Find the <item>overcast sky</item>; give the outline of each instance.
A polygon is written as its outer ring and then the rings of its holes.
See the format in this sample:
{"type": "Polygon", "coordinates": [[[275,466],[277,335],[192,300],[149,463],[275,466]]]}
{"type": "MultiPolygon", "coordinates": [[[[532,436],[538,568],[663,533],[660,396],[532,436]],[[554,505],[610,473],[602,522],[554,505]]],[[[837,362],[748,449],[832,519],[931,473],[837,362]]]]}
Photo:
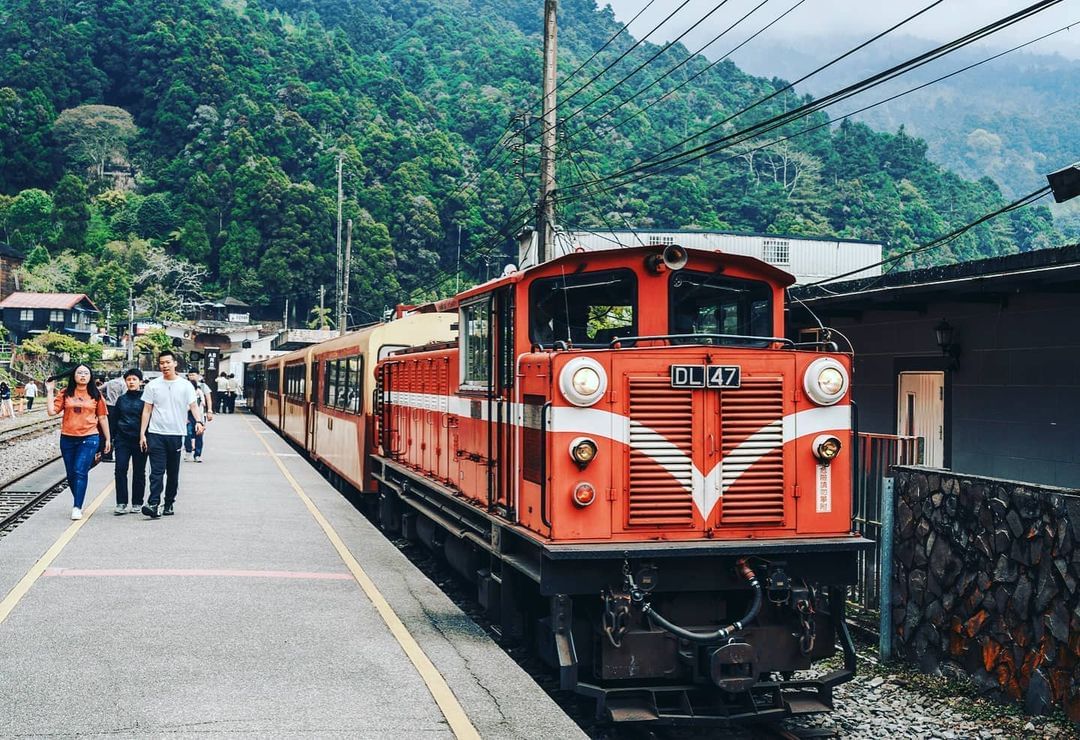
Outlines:
{"type": "MultiPolygon", "coordinates": [[[[798,40],[809,35],[820,39],[831,35],[872,34],[885,29],[929,4],[931,0],[868,0],[807,0],[804,4],[767,32],[774,38],[798,40]]],[[[903,27],[903,33],[933,40],[950,40],[1033,4],[1034,0],[945,0],[941,4],[903,27]]],[[[1080,20],[1080,0],[1066,0],[990,38],[996,47],[1011,46],[1080,20]]],[[[662,42],[676,37],[718,4],[719,0],[690,0],[689,4],[651,37],[649,41],[662,42]]],[[[707,40],[718,33],[757,4],[761,0],[729,0],[727,4],[710,17],[691,38],[707,40]]],[[[1028,48],[1033,53],[1060,53],[1073,59],[1080,59],[1080,24],[1069,31],[1065,31],[1028,48]]],[[[632,35],[640,39],[679,4],[675,0],[660,0],[630,26],[632,35]]],[[[772,0],[746,21],[748,35],[793,5],[796,0],[772,0]]],[[[609,0],[618,20],[626,23],[646,4],[648,0],[609,0]]],[[[690,49],[696,48],[693,42],[687,42],[690,49]]],[[[597,0],[602,7],[606,0],[597,0]]]]}

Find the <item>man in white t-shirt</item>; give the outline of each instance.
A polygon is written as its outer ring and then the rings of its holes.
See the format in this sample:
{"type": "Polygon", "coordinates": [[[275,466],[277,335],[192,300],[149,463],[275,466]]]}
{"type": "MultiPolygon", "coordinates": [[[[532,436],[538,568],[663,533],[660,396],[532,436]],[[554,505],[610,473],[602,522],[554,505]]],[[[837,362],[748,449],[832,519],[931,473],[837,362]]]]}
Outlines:
{"type": "Polygon", "coordinates": [[[217,376],[216,381],[216,394],[217,412],[224,414],[227,410],[227,395],[229,379],[226,373],[221,372],[217,376]]]}
{"type": "Polygon", "coordinates": [[[26,412],[29,413],[32,409],[34,401],[38,393],[38,388],[33,380],[28,380],[24,387],[24,396],[27,402],[26,412]]]}
{"type": "Polygon", "coordinates": [[[141,423],[140,446],[147,452],[150,464],[149,497],[141,512],[153,520],[162,515],[172,515],[177,492],[182,447],[187,429],[188,411],[195,417],[195,434],[201,435],[205,428],[205,418],[197,401],[196,390],[190,382],[176,373],[177,361],[173,352],[166,350],[159,355],[158,366],[163,376],[149,382],[143,392],[144,404],[141,423]],[[158,511],[164,482],[164,511],[158,511]]]}

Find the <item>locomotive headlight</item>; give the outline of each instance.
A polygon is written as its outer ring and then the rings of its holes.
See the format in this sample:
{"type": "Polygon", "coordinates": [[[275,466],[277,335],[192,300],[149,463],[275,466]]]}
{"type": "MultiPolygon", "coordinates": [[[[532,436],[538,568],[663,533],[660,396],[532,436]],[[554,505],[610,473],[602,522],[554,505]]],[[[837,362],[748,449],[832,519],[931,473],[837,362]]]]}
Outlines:
{"type": "Polygon", "coordinates": [[[591,439],[584,437],[579,437],[572,441],[570,447],[570,455],[579,468],[583,469],[595,458],[598,448],[596,443],[591,439]]]}
{"type": "Polygon", "coordinates": [[[804,377],[804,388],[808,396],[816,403],[820,405],[832,405],[836,403],[843,397],[847,390],[849,382],[847,370],[840,363],[831,358],[820,358],[809,364],[804,377]]]}
{"type": "Polygon", "coordinates": [[[592,504],[596,497],[596,490],[591,484],[584,482],[580,482],[574,488],[572,494],[573,503],[577,506],[583,508],[592,504]]]}
{"type": "Polygon", "coordinates": [[[606,373],[600,363],[590,357],[579,357],[568,362],[560,374],[560,388],[565,398],[571,403],[580,407],[591,406],[600,400],[606,390],[607,380],[606,373]]]}
{"type": "Polygon", "coordinates": [[[813,454],[823,463],[827,464],[837,457],[842,447],[841,441],[836,437],[832,435],[825,434],[817,436],[812,445],[813,454]]]}

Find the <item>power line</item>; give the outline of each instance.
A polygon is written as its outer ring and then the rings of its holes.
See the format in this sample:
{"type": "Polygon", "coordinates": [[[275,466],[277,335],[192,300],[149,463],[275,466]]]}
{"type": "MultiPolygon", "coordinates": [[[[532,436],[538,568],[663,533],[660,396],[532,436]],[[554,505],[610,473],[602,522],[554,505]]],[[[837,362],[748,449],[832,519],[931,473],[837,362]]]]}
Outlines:
{"type": "MultiPolygon", "coordinates": [[[[691,0],[683,0],[672,12],[640,39],[581,86],[555,106],[556,111],[561,108],[578,95],[630,54],[642,44],[653,34],[686,6],[691,0]]],[[[543,132],[525,143],[531,143],[542,136],[543,132]]]]}
{"type": "Polygon", "coordinates": [[[555,90],[557,91],[565,84],[593,61],[601,53],[633,24],[646,10],[653,5],[656,0],[649,0],[640,10],[599,48],[588,58],[556,85],[555,90]]]}
{"type": "MultiPolygon", "coordinates": [[[[662,164],[674,158],[697,151],[693,149],[668,158],[660,159],[663,155],[695,140],[791,89],[797,84],[804,81],[863,49],[915,19],[945,1],[935,0],[933,2],[906,18],[813,70],[797,80],[777,89],[765,96],[729,115],[717,122],[694,134],[674,143],[661,151],[651,155],[637,164],[620,172],[609,175],[604,179],[613,179],[655,164],[662,164]]],[[[808,106],[800,106],[800,108],[773,117],[770,121],[793,113],[808,106]]]]}
{"type": "Polygon", "coordinates": [[[666,44],[650,57],[637,66],[613,85],[563,118],[560,123],[564,124],[578,115],[598,101],[610,94],[624,83],[658,58],[689,34],[726,4],[730,0],[722,0],[705,15],[699,19],[676,38],[666,44]]]}
{"type": "MultiPolygon", "coordinates": [[[[677,144],[633,166],[588,183],[604,182],[651,170],[657,166],[677,161],[682,165],[725,148],[722,144],[750,135],[759,135],[776,129],[817,112],[829,106],[880,85],[1016,23],[1063,1],[1061,0],[1044,0],[977,30],[965,36],[942,45],[828,95],[696,147],[665,158],[656,159],[679,144],[677,144]]],[[[710,127],[704,131],[712,130],[750,108],[745,109],[710,127]]],[[[580,182],[570,184],[562,189],[577,189],[587,184],[580,182]]],[[[684,143],[699,137],[703,131],[680,142],[684,143]]]]}
{"type": "MultiPolygon", "coordinates": [[[[729,162],[751,153],[765,149],[815,131],[915,92],[1026,47],[1069,29],[1080,22],[1079,20],[1045,34],[921,84],[844,114],[805,128],[801,130],[722,159],[718,163],[729,162]]],[[[678,162],[660,170],[648,171],[630,180],[600,188],[593,187],[593,193],[600,193],[621,188],[651,176],[662,174],[716,153],[721,150],[733,147],[757,137],[759,133],[749,135],[741,139],[699,154],[694,157],[678,162]]],[[[570,196],[562,202],[572,202],[587,196],[570,196]]]]}
{"type": "Polygon", "coordinates": [[[983,223],[1004,214],[1024,207],[1031,204],[1044,197],[1051,192],[1051,187],[1047,185],[1011,203],[981,217],[925,244],[904,251],[875,263],[812,283],[808,283],[803,287],[811,287],[818,286],[852,276],[870,269],[897,262],[913,255],[944,245],[983,223]]]}
{"type": "MultiPolygon", "coordinates": [[[[630,97],[611,108],[589,123],[566,135],[565,140],[569,141],[582,132],[591,129],[603,120],[670,76],[679,69],[695,59],[707,49],[769,2],[769,0],[762,0],[757,5],[686,58],[630,97]]],[[[696,72],[671,90],[629,116],[625,117],[611,126],[610,130],[617,129],[630,120],[643,114],[652,107],[670,96],[713,68],[805,2],[807,0],[800,0],[778,17],[746,39],[733,49],[696,72]]],[[[600,134],[596,132],[579,146],[582,147],[599,138],[600,134]]]]}

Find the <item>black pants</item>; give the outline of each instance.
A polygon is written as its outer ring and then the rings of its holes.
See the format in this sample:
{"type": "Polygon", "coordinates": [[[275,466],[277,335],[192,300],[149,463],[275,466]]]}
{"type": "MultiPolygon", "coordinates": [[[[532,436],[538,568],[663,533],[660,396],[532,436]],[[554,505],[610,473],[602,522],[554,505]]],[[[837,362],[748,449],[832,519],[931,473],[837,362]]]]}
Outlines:
{"type": "Polygon", "coordinates": [[[151,469],[149,487],[150,494],[147,502],[149,506],[155,507],[160,503],[164,479],[164,504],[169,507],[176,499],[178,487],[178,476],[184,437],[180,435],[164,435],[153,433],[147,433],[148,455],[151,469]]]}
{"type": "MultiPolygon", "coordinates": [[[[110,437],[114,442],[114,448],[117,436],[116,421],[116,415],[115,406],[107,406],[108,420],[108,424],[110,433],[110,437]]],[[[105,460],[114,460],[114,451],[107,454],[103,454],[102,459],[105,460]]]]}
{"type": "Polygon", "coordinates": [[[237,394],[236,392],[227,392],[227,412],[231,414],[235,412],[235,406],[236,402],[237,394]]]}
{"type": "Polygon", "coordinates": [[[114,474],[116,493],[116,501],[118,505],[124,505],[128,503],[128,476],[129,460],[132,471],[131,492],[131,504],[137,507],[142,505],[146,486],[146,470],[147,454],[141,450],[138,439],[132,440],[121,436],[114,438],[115,469],[114,474]]]}
{"type": "Polygon", "coordinates": [[[31,412],[35,398],[34,396],[26,396],[27,406],[27,412],[31,412]]]}

